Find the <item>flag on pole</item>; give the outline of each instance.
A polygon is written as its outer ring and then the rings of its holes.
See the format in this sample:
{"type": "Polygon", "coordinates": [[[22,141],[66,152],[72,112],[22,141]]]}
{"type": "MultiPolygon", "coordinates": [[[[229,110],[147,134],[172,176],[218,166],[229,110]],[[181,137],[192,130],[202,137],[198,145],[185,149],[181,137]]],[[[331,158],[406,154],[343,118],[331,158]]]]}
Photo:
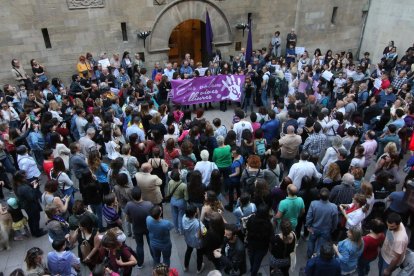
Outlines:
{"type": "Polygon", "coordinates": [[[212,28],[208,11],[206,11],[206,50],[209,57],[212,55],[212,49],[213,35],[212,28]]]}
{"type": "Polygon", "coordinates": [[[247,44],[246,48],[245,57],[246,66],[249,64],[251,64],[251,60],[253,48],[252,41],[252,21],[250,17],[248,20],[248,28],[249,28],[247,40],[247,44]]]}

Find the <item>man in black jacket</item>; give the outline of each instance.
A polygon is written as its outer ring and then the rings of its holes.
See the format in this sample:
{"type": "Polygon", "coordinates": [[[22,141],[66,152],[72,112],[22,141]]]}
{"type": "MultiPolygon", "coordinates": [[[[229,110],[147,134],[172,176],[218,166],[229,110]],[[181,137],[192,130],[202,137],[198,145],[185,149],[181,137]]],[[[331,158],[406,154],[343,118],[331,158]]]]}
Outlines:
{"type": "Polygon", "coordinates": [[[225,237],[223,247],[214,251],[214,257],[219,260],[221,270],[224,270],[225,274],[236,275],[242,275],[246,273],[246,263],[245,248],[243,243],[237,235],[238,228],[235,224],[225,224],[225,237]]]}
{"type": "Polygon", "coordinates": [[[363,114],[363,121],[364,131],[367,131],[371,129],[373,125],[373,119],[380,115],[382,111],[382,109],[379,104],[380,98],[378,95],[373,97],[370,100],[370,105],[364,109],[363,114]]]}

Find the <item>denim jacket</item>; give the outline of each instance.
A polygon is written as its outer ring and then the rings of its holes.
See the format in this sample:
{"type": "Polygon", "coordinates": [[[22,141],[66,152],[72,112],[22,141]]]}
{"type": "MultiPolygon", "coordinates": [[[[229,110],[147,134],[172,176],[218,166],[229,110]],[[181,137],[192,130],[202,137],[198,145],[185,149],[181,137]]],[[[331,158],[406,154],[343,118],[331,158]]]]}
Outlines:
{"type": "Polygon", "coordinates": [[[339,242],[338,245],[338,250],[340,254],[337,257],[340,263],[341,270],[342,274],[346,274],[356,270],[359,257],[362,255],[364,247],[363,242],[362,243],[358,249],[358,244],[355,243],[348,239],[339,242]]]}

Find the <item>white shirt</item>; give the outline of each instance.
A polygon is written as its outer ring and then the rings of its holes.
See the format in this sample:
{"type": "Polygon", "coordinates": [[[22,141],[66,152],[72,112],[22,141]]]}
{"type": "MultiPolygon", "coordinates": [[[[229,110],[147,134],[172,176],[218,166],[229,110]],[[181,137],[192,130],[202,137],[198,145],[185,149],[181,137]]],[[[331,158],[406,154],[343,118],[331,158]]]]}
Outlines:
{"type": "Polygon", "coordinates": [[[243,120],[242,120],[237,123],[234,124],[233,129],[235,131],[236,135],[236,142],[237,146],[241,146],[242,133],[244,129],[249,129],[252,133],[253,131],[253,129],[251,123],[247,121],[243,120]]]}
{"type": "Polygon", "coordinates": [[[139,128],[136,124],[134,124],[130,126],[126,129],[126,137],[129,141],[130,134],[131,135],[135,133],[137,134],[140,142],[144,142],[145,140],[145,134],[143,130],[139,128]]]}
{"type": "Polygon", "coordinates": [[[37,166],[36,162],[33,157],[32,157],[27,154],[25,155],[18,155],[17,158],[18,165],[20,170],[22,170],[26,172],[26,178],[29,179],[36,177],[38,177],[42,174],[41,173],[37,166]]]}
{"type": "Polygon", "coordinates": [[[86,134],[86,132],[85,127],[88,122],[87,121],[85,118],[81,117],[78,116],[75,120],[77,129],[80,136],[81,137],[85,136],[86,134]]]}
{"type": "Polygon", "coordinates": [[[117,158],[121,156],[119,152],[115,149],[119,148],[119,145],[115,142],[111,140],[112,141],[108,141],[110,142],[105,143],[105,148],[107,153],[107,157],[111,160],[115,160],[117,158]]]}
{"type": "Polygon", "coordinates": [[[292,180],[293,184],[297,187],[298,190],[300,190],[303,177],[307,176],[310,177],[314,177],[318,179],[320,179],[322,175],[318,172],[314,164],[311,162],[304,160],[299,160],[299,162],[292,165],[289,172],[288,177],[292,180]]]}
{"type": "MultiPolygon", "coordinates": [[[[361,223],[364,218],[365,220],[365,216],[366,216],[362,209],[363,208],[360,208],[356,210],[347,214],[348,218],[345,226],[347,229],[353,228],[354,227],[361,228],[361,223]]],[[[353,207],[353,204],[351,204],[350,203],[349,208],[353,207]]]]}
{"type": "Polygon", "coordinates": [[[212,172],[214,169],[218,169],[217,165],[213,162],[207,161],[201,161],[197,162],[194,168],[194,170],[198,170],[202,175],[202,182],[205,187],[206,187],[209,185],[212,172]]]}
{"type": "Polygon", "coordinates": [[[171,81],[173,79],[173,75],[175,71],[174,69],[168,70],[166,67],[164,70],[164,75],[165,75],[167,76],[169,81],[171,81]]]}

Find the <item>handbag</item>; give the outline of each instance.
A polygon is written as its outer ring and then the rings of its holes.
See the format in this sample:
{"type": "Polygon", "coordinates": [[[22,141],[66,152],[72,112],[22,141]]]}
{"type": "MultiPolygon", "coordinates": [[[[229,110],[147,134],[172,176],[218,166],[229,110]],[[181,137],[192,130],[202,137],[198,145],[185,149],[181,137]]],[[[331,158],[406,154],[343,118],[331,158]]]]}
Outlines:
{"type": "Polygon", "coordinates": [[[297,261],[296,257],[297,239],[294,231],[292,231],[292,233],[294,237],[295,247],[294,245],[294,250],[291,254],[290,252],[290,271],[293,272],[295,271],[297,261]]]}
{"type": "Polygon", "coordinates": [[[196,249],[201,249],[203,246],[204,238],[207,232],[205,227],[203,228],[202,229],[200,220],[198,220],[199,226],[199,228],[196,235],[197,237],[197,244],[196,249]]]}
{"type": "Polygon", "coordinates": [[[180,183],[175,187],[174,188],[170,194],[164,197],[164,198],[162,202],[164,203],[168,203],[170,202],[173,195],[177,189],[182,183],[182,182],[180,183]]]}
{"type": "Polygon", "coordinates": [[[85,238],[84,234],[82,232],[81,235],[83,240],[80,246],[80,250],[83,258],[84,259],[89,255],[92,249],[91,245],[90,244],[85,238]]]}

